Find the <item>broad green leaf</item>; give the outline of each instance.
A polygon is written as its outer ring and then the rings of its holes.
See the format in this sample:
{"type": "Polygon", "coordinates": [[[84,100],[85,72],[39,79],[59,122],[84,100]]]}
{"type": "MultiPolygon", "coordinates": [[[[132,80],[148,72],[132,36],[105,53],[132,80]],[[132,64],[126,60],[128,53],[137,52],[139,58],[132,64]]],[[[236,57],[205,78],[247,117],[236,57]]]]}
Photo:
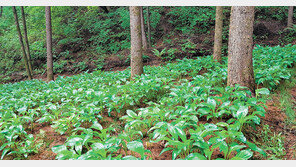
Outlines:
{"type": "Polygon", "coordinates": [[[139,159],[133,156],[126,156],[121,159],[123,160],[139,160],[139,159]]]}
{"type": "Polygon", "coordinates": [[[253,155],[253,153],[249,150],[243,150],[239,152],[236,156],[231,159],[233,160],[246,160],[250,159],[253,155]]]}
{"type": "Polygon", "coordinates": [[[166,147],[168,148],[164,148],[160,153],[159,156],[162,154],[167,151],[173,150],[173,148],[171,147],[166,147]]]}
{"type": "Polygon", "coordinates": [[[93,125],[89,128],[97,129],[98,130],[102,130],[103,128],[101,124],[97,122],[93,123],[93,125]]]}
{"type": "Polygon", "coordinates": [[[67,150],[67,147],[64,145],[60,145],[52,147],[52,151],[55,153],[58,153],[62,151],[67,150]]]}
{"type": "Polygon", "coordinates": [[[256,95],[260,95],[258,94],[263,95],[269,95],[270,93],[270,91],[266,88],[260,88],[262,89],[257,89],[256,91],[256,95]]]}
{"type": "Polygon", "coordinates": [[[101,150],[101,149],[105,149],[105,146],[101,143],[93,143],[91,146],[94,151],[101,150]]]}
{"type": "Polygon", "coordinates": [[[253,143],[247,141],[247,145],[249,146],[251,150],[259,152],[261,154],[266,157],[267,156],[265,152],[260,148],[258,147],[253,143]]]}
{"type": "Polygon", "coordinates": [[[138,141],[132,141],[131,143],[130,141],[127,145],[128,149],[135,152],[139,153],[141,156],[142,157],[144,157],[144,151],[145,153],[144,147],[142,142],[138,141]]]}
{"type": "Polygon", "coordinates": [[[7,149],[4,149],[1,156],[1,160],[3,160],[4,156],[10,151],[10,148],[5,148],[7,149]]]}
{"type": "Polygon", "coordinates": [[[192,153],[190,154],[184,159],[189,160],[207,160],[207,158],[202,155],[198,153],[192,153]]]}
{"type": "Polygon", "coordinates": [[[133,118],[136,118],[137,116],[137,114],[131,110],[128,110],[126,111],[129,116],[133,118]]]}
{"type": "Polygon", "coordinates": [[[241,118],[245,117],[248,113],[248,107],[246,106],[240,106],[240,107],[237,112],[236,115],[237,118],[241,118]]]}

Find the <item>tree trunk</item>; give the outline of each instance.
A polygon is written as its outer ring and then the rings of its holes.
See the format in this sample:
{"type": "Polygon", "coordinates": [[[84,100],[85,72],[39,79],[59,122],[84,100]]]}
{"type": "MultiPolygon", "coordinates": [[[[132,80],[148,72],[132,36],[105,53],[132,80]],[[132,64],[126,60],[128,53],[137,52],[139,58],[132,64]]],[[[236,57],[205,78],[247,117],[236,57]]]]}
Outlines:
{"type": "Polygon", "coordinates": [[[105,13],[109,13],[109,11],[107,7],[105,6],[100,6],[100,8],[104,10],[105,13]]]}
{"type": "Polygon", "coordinates": [[[140,7],[140,12],[141,22],[141,26],[142,40],[143,50],[146,51],[147,49],[147,41],[145,31],[144,17],[143,12],[143,7],[140,7]]]}
{"type": "Polygon", "coordinates": [[[109,13],[111,11],[111,7],[110,6],[106,6],[106,7],[109,13]]]}
{"type": "Polygon", "coordinates": [[[254,95],[255,91],[255,81],[254,76],[252,56],[253,46],[253,39],[252,34],[253,36],[254,12],[254,6],[234,6],[231,8],[230,27],[229,31],[228,62],[228,71],[227,86],[235,86],[235,84],[239,84],[248,88],[254,95]]]}
{"type": "Polygon", "coordinates": [[[223,7],[221,6],[217,6],[216,9],[216,13],[215,28],[214,45],[213,59],[219,62],[221,62],[222,46],[222,37],[223,21],[223,7]]]}
{"type": "Polygon", "coordinates": [[[141,25],[141,14],[140,7],[138,6],[131,6],[130,8],[129,6],[130,12],[130,21],[131,41],[131,77],[132,79],[135,75],[139,75],[143,74],[143,69],[142,50],[142,44],[141,25]]]}
{"type": "Polygon", "coordinates": [[[33,71],[31,59],[29,44],[28,40],[27,29],[26,23],[25,14],[23,6],[21,6],[22,21],[23,23],[24,37],[26,44],[26,51],[27,55],[25,56],[27,56],[29,69],[31,74],[33,75],[33,71]]]}
{"type": "Polygon", "coordinates": [[[152,46],[151,43],[151,33],[150,18],[150,13],[149,6],[147,6],[147,23],[148,33],[147,31],[148,35],[148,46],[151,47],[152,46]]]}
{"type": "Polygon", "coordinates": [[[2,17],[3,11],[3,6],[0,6],[0,19],[2,17]]]}
{"type": "Polygon", "coordinates": [[[293,6],[290,6],[288,12],[288,21],[287,26],[288,28],[292,28],[293,26],[293,6]]]}
{"type": "Polygon", "coordinates": [[[24,62],[25,66],[28,76],[28,77],[31,81],[32,77],[32,75],[31,75],[29,67],[26,53],[23,41],[21,32],[18,19],[17,12],[15,6],[12,7],[13,10],[15,21],[16,26],[19,38],[19,40],[21,47],[23,55],[24,62]]]}
{"type": "Polygon", "coordinates": [[[52,34],[51,17],[51,10],[50,6],[46,6],[45,8],[46,26],[46,34],[47,52],[47,81],[50,82],[48,81],[54,80],[53,69],[53,64],[52,47],[52,34]]]}

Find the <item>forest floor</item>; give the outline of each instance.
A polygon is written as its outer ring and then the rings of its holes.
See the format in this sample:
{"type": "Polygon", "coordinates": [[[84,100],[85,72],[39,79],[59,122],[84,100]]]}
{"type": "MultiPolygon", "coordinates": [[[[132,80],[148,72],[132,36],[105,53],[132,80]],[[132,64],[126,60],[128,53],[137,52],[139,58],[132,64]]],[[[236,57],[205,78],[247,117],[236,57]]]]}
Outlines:
{"type": "MultiPolygon", "coordinates": [[[[282,160],[296,160],[296,128],[295,124],[296,120],[292,121],[294,123],[288,123],[286,113],[283,108],[280,97],[282,93],[279,89],[269,96],[269,97],[266,103],[266,113],[264,118],[261,118],[262,122],[257,128],[256,130],[250,128],[246,130],[247,138],[253,139],[257,139],[257,144],[264,146],[265,144],[267,148],[267,152],[273,152],[273,154],[280,154],[282,160]],[[283,146],[282,150],[272,150],[271,148],[276,145],[280,148],[281,146],[278,145],[282,142],[283,146]],[[268,131],[263,128],[268,124],[268,131]],[[276,141],[281,140],[283,141],[276,141]]],[[[35,137],[40,131],[44,131],[46,135],[44,142],[47,142],[46,147],[41,148],[38,153],[30,156],[29,159],[32,160],[54,160],[56,155],[56,154],[51,151],[52,146],[61,145],[66,141],[67,137],[66,135],[61,135],[54,131],[54,130],[50,125],[44,124],[36,124],[33,133],[35,137]]],[[[170,151],[166,152],[159,156],[160,152],[165,148],[165,143],[161,142],[155,143],[149,143],[144,137],[143,142],[145,148],[151,150],[152,155],[149,157],[155,160],[171,160],[172,156],[170,151]]],[[[291,98],[292,109],[296,115],[296,85],[295,85],[286,89],[287,93],[291,95],[292,99],[291,98]]],[[[145,63],[145,65],[156,66],[162,65],[162,61],[155,59],[154,61],[150,61],[145,63]]],[[[108,118],[109,122],[104,125],[109,126],[111,122],[122,126],[122,122],[117,122],[110,117],[108,118]]],[[[126,69],[127,67],[122,66],[115,68],[109,71],[117,71],[126,69]]],[[[263,159],[260,156],[255,154],[254,159],[263,159]]],[[[214,152],[212,157],[219,157],[220,155],[214,152]]],[[[125,154],[122,150],[120,153],[123,155],[125,154]]],[[[61,76],[71,76],[66,74],[61,76]]],[[[41,79],[45,80],[45,77],[41,77],[41,79]]],[[[60,75],[55,75],[55,78],[59,76],[60,75]]],[[[107,113],[104,117],[108,117],[107,113]]]]}
{"type": "MultiPolygon", "coordinates": [[[[287,122],[287,116],[282,108],[280,98],[282,91],[276,91],[266,103],[266,116],[260,120],[262,120],[261,124],[256,131],[250,129],[248,138],[253,138],[257,136],[258,141],[262,144],[279,144],[276,142],[271,139],[277,139],[276,137],[280,134],[283,138],[284,143],[284,147],[282,151],[282,159],[292,160],[296,160],[296,132],[295,119],[293,124],[287,122]],[[267,134],[275,137],[273,138],[266,138],[266,134],[264,137],[264,125],[268,125],[270,130],[267,134]],[[260,134],[262,138],[260,140],[260,134]]],[[[50,125],[44,124],[36,124],[32,133],[35,137],[42,131],[46,133],[46,137],[42,139],[47,144],[39,150],[39,153],[29,156],[29,160],[51,160],[55,159],[56,154],[50,150],[54,146],[64,144],[68,136],[58,134],[50,125]]],[[[272,34],[266,37],[268,38],[258,39],[255,42],[256,44],[274,46],[279,44],[279,36],[275,34],[284,27],[280,24],[275,22],[260,22],[265,26],[263,27],[258,26],[258,33],[263,33],[272,34]],[[261,32],[266,31],[266,27],[269,32],[261,32]]],[[[172,160],[171,152],[166,152],[160,156],[159,155],[165,146],[165,143],[160,142],[158,143],[149,143],[143,139],[144,146],[152,151],[152,159],[157,160],[172,160]]],[[[129,65],[124,64],[124,60],[121,60],[117,57],[108,56],[105,60],[105,64],[103,68],[104,71],[120,71],[129,67],[129,65]]],[[[151,58],[144,63],[145,66],[158,66],[163,64],[165,61],[155,56],[149,49],[146,55],[151,58]]],[[[296,85],[295,85],[287,90],[292,97],[293,111],[296,112],[296,85]]],[[[27,79],[23,76],[16,75],[12,77],[11,82],[17,82],[27,79]]],[[[78,74],[65,72],[63,73],[54,75],[55,79],[59,76],[70,76],[78,74]]],[[[46,80],[46,73],[40,74],[34,76],[34,79],[46,80]]],[[[162,44],[160,41],[155,48],[160,50],[168,46],[162,44]]],[[[200,43],[200,39],[192,40],[196,43],[200,43]]],[[[193,58],[197,56],[204,56],[202,55],[195,55],[186,58],[193,58]]],[[[296,44],[295,40],[292,44],[296,44]]],[[[181,59],[185,57],[177,57],[181,59]]],[[[200,46],[200,49],[205,46],[200,46]]],[[[211,48],[211,45],[206,47],[211,48]]],[[[94,70],[91,67],[90,71],[94,70]]],[[[90,67],[94,66],[90,64],[90,67]]],[[[115,120],[109,120],[112,122],[115,120]]]]}
{"type": "MultiPolygon", "coordinates": [[[[277,92],[275,93],[271,100],[267,101],[266,105],[267,107],[266,111],[265,118],[262,118],[262,122],[261,125],[269,125],[270,130],[274,134],[269,134],[275,136],[276,136],[280,134],[284,139],[284,148],[286,153],[283,158],[283,159],[292,160],[296,160],[296,131],[295,122],[296,120],[294,120],[294,125],[287,122],[287,116],[285,112],[280,106],[281,106],[280,101],[278,97],[281,96],[281,92],[277,92]]],[[[294,87],[287,91],[289,91],[289,92],[292,96],[293,109],[296,114],[296,87],[294,87]]],[[[261,126],[257,131],[257,133],[261,131],[262,132],[261,126]]],[[[276,142],[274,141],[264,141],[267,142],[276,142]]]]}

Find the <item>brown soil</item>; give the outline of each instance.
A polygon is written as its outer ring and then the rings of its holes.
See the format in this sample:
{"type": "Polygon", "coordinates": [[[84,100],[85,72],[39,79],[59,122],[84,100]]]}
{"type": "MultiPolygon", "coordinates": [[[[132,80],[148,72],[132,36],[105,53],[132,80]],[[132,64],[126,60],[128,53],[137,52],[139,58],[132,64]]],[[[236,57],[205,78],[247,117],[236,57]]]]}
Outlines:
{"type": "Polygon", "coordinates": [[[34,137],[40,133],[40,129],[41,130],[45,131],[45,137],[39,139],[44,141],[44,143],[50,143],[47,145],[44,144],[37,154],[32,155],[27,159],[34,160],[54,160],[57,154],[53,153],[51,150],[52,147],[58,145],[62,145],[66,141],[67,137],[66,135],[61,135],[54,131],[54,129],[49,125],[42,127],[42,125],[40,125],[35,128],[33,133],[34,137]]]}
{"type": "MultiPolygon", "coordinates": [[[[295,126],[291,125],[287,125],[286,122],[287,117],[285,114],[285,112],[280,109],[279,105],[279,101],[275,96],[274,98],[266,103],[267,107],[265,116],[262,120],[262,124],[268,124],[270,128],[273,133],[277,134],[281,133],[284,138],[284,140],[285,146],[284,144],[286,154],[284,158],[284,159],[291,160],[295,160],[296,158],[296,130],[295,126]]],[[[296,87],[291,89],[291,94],[296,105],[296,87]]],[[[259,127],[258,131],[262,130],[259,127]]]]}

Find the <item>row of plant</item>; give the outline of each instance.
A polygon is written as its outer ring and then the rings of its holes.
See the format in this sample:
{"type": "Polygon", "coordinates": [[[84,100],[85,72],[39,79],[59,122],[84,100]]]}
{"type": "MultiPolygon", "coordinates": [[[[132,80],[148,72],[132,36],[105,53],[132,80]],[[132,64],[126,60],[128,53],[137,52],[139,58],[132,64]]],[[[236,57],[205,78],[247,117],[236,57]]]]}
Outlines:
{"type": "MultiPolygon", "coordinates": [[[[57,132],[68,137],[65,144],[53,147],[52,151],[58,154],[55,159],[153,159],[149,145],[164,143],[164,148],[161,153],[167,152],[175,159],[250,159],[255,151],[265,156],[264,151],[259,148],[245,137],[244,130],[248,125],[253,126],[260,123],[260,118],[265,115],[264,105],[265,101],[262,97],[270,92],[265,88],[257,90],[257,97],[251,97],[250,92],[241,86],[231,87],[226,87],[227,67],[226,63],[219,64],[213,61],[211,56],[186,59],[156,67],[145,67],[145,74],[130,81],[130,70],[111,72],[104,72],[98,71],[91,73],[86,73],[70,77],[59,77],[56,81],[47,83],[39,80],[25,81],[13,84],[0,84],[0,147],[1,159],[5,158],[24,159],[33,154],[37,153],[42,145],[34,134],[34,128],[39,124],[44,126],[49,125],[57,132]],[[107,121],[111,118],[113,122],[107,121]]],[[[288,67],[294,63],[295,57],[295,46],[290,46],[283,47],[263,47],[257,46],[254,50],[254,64],[256,83],[273,86],[274,80],[265,79],[269,75],[259,75],[263,72],[269,72],[274,78],[289,79],[291,71],[288,67]],[[282,73],[268,70],[270,64],[280,67],[282,73]]]]}

